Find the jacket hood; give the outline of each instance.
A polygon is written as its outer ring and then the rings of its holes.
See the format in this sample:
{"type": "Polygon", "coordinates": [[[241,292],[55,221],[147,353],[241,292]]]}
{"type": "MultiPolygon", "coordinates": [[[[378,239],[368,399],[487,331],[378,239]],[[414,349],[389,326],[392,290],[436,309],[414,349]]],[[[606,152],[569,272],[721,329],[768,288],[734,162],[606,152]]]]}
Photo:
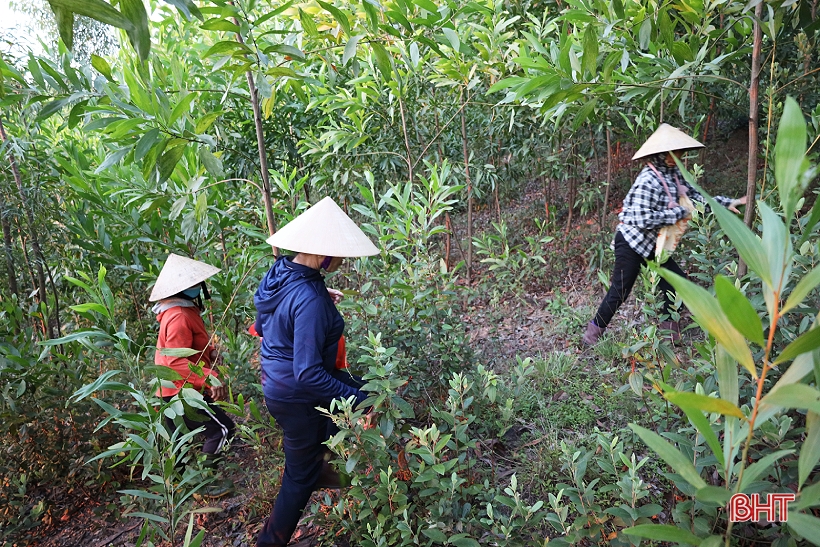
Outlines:
{"type": "Polygon", "coordinates": [[[319,271],[312,268],[295,263],[290,256],[280,256],[262,280],[254,296],[254,303],[258,313],[272,313],[287,295],[296,288],[310,282],[322,281],[323,277],[319,271]]]}

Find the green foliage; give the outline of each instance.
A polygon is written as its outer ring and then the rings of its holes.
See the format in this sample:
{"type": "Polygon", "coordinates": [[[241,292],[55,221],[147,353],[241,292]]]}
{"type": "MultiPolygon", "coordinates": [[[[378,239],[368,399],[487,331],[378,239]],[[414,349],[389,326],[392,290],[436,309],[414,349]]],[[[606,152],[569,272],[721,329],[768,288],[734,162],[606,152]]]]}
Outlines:
{"type": "MultiPolygon", "coordinates": [[[[753,273],[749,284],[759,284],[766,304],[763,322],[755,307],[739,289],[740,281],[734,284],[719,275],[715,280],[716,297],[693,283],[662,269],[658,270],[676,289],[698,323],[713,339],[712,359],[718,397],[708,394],[699,383],[694,393],[675,389],[656,379],[655,385],[669,401],[681,408],[709,447],[693,462],[690,455],[691,439],[676,435],[677,448],[659,434],[633,424],[631,429],[674,470],[676,486],[694,499],[678,504],[681,511],[695,510],[694,516],[675,525],[637,526],[625,532],[640,537],[698,545],[707,542],[730,541],[733,523],[728,523],[722,536],[707,535],[712,522],[719,518],[711,508],[725,506],[733,493],[792,490],[791,481],[797,480],[797,494],[806,483],[820,457],[817,451],[817,401],[820,397],[814,377],[802,383],[812,370],[807,364],[815,359],[814,350],[820,346],[813,327],[783,347],[775,346],[775,336],[789,303],[782,305],[790,286],[801,288],[790,304],[799,305],[814,286],[811,274],[791,285],[795,255],[788,229],[800,190],[799,182],[810,168],[805,156],[805,123],[795,102],[787,101],[778,138],[780,153],[776,155],[775,174],[780,190],[783,217],[761,200],[758,205],[762,221],[762,235],[758,236],[710,198],[706,198],[725,232],[753,273]],[[778,423],[777,414],[786,409],[800,409],[808,412],[805,441],[798,439],[783,442],[783,422],[791,423],[791,418],[783,416],[779,433],[770,426],[778,423]],[[738,363],[745,368],[757,390],[738,396],[738,363]],[[773,386],[764,382],[778,363],[794,362],[773,386]],[[723,447],[713,429],[716,415],[723,421],[723,447]],[[707,484],[702,475],[711,468],[721,477],[718,483],[707,484]],[[795,452],[798,456],[798,476],[794,477],[794,466],[784,462],[795,452]],[[747,340],[763,347],[752,355],[747,340]],[[767,444],[764,439],[773,435],[781,438],[777,443],[767,444]],[[767,325],[768,333],[764,339],[763,325],[767,325]],[[781,448],[774,452],[769,446],[781,448]]],[[[813,542],[811,516],[798,513],[796,526],[789,527],[797,540],[801,535],[813,542]]],[[[788,538],[786,528],[768,536],[788,538]]],[[[690,174],[684,170],[684,176],[694,183],[690,174]]]]}

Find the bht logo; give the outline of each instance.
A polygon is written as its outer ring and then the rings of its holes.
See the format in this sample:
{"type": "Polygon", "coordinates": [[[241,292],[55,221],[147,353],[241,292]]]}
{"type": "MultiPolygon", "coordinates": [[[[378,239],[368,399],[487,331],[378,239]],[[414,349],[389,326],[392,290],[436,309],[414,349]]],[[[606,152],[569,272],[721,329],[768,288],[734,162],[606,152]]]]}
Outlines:
{"type": "Polygon", "coordinates": [[[731,522],[736,522],[757,521],[762,520],[760,515],[762,514],[766,521],[771,522],[777,521],[784,522],[788,521],[788,502],[794,501],[797,496],[793,493],[773,493],[767,495],[765,503],[760,501],[760,494],[752,494],[751,496],[744,494],[734,494],[731,498],[729,504],[729,518],[731,522]],[[780,507],[777,518],[775,509],[776,505],[780,507]]]}

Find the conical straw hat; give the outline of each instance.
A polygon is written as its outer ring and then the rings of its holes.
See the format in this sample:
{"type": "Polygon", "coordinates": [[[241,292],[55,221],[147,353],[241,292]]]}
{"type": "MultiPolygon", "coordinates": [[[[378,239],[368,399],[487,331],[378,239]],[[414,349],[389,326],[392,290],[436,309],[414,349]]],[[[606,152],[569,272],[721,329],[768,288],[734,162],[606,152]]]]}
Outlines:
{"type": "Polygon", "coordinates": [[[167,298],[196,285],[219,272],[220,269],[205,263],[174,254],[170,254],[160,272],[149,299],[152,302],[167,298]]]}
{"type": "Polygon", "coordinates": [[[357,257],[374,255],[379,253],[378,249],[363,232],[330,197],[325,197],[282,228],[268,239],[267,243],[277,247],[297,252],[336,257],[357,257]]]}
{"type": "Polygon", "coordinates": [[[705,147],[704,145],[681,131],[663,122],[633,156],[632,161],[641,158],[664,152],[688,150],[705,147]]]}

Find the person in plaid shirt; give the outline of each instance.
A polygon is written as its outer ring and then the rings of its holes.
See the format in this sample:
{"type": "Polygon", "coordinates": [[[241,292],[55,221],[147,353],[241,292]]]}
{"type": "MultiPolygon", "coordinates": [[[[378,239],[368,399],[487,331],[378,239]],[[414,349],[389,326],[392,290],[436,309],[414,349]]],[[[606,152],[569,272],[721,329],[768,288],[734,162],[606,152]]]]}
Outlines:
{"type": "MultiPolygon", "coordinates": [[[[690,210],[678,203],[683,194],[693,201],[704,202],[704,198],[685,180],[676,165],[674,157],[687,150],[703,147],[701,143],[675,128],[666,124],[662,124],[631,159],[642,159],[646,162],[624,200],[614,241],[615,261],[609,289],[591,322],[587,325],[583,338],[585,345],[594,345],[602,335],[617,310],[628,296],[646,261],[654,254],[660,228],[671,225],[690,215],[690,210]]],[[[663,295],[663,312],[668,318],[673,300],[674,288],[664,279],[660,279],[659,286],[663,295]]],[[[737,213],[736,207],[746,203],[746,197],[734,199],[718,195],[715,201],[737,213]]],[[[677,322],[669,320],[661,322],[661,328],[672,332],[672,341],[680,340],[680,328],[677,322]]],[[[676,262],[668,258],[661,266],[681,276],[687,277],[676,262]]]]}

